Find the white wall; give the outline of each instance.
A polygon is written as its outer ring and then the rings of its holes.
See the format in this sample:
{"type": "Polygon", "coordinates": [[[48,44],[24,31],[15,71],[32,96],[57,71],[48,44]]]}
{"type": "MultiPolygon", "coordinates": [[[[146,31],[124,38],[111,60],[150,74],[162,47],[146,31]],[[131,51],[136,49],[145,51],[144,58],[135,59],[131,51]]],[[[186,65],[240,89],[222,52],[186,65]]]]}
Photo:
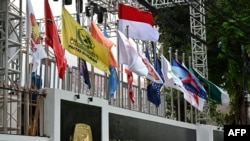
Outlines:
{"type": "Polygon", "coordinates": [[[93,97],[93,101],[91,102],[88,101],[89,96],[85,95],[80,95],[80,99],[75,99],[74,94],[75,96],[75,93],[57,89],[47,89],[46,91],[48,95],[47,96],[45,100],[45,123],[49,123],[49,126],[46,127],[45,132],[46,135],[50,136],[50,140],[56,141],[60,141],[60,128],[60,103],[61,99],[70,101],[97,106],[102,108],[102,141],[109,141],[109,135],[108,131],[109,125],[109,113],[113,113],[121,115],[128,116],[141,119],[145,119],[147,120],[161,123],[190,129],[193,129],[197,131],[197,138],[196,136],[197,141],[213,141],[213,130],[217,130],[217,127],[209,125],[198,124],[198,125],[186,123],[164,118],[134,111],[129,110],[112,106],[109,105],[107,100],[102,99],[95,97],[93,97]]]}
{"type": "Polygon", "coordinates": [[[0,134],[0,141],[49,141],[51,140],[47,137],[37,137],[27,136],[13,135],[0,134]]]}

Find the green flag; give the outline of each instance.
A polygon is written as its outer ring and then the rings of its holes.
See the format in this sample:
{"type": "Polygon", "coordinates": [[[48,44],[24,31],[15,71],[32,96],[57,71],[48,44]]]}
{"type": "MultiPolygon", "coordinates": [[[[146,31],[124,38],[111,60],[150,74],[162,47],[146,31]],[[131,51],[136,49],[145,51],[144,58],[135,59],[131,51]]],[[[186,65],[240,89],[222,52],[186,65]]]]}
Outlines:
{"type": "Polygon", "coordinates": [[[207,90],[210,101],[211,99],[212,101],[222,105],[223,104],[229,103],[229,95],[219,87],[215,85],[215,84],[211,82],[203,76],[197,71],[194,68],[190,67],[190,72],[194,74],[199,80],[207,86],[208,90],[207,90]]]}

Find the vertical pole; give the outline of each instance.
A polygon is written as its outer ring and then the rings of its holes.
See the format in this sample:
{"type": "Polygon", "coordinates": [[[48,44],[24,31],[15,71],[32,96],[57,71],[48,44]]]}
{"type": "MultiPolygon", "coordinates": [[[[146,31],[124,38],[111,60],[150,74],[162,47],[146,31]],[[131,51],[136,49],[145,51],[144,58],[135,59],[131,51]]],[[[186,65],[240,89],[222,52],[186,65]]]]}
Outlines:
{"type": "Polygon", "coordinates": [[[120,57],[119,50],[119,46],[120,48],[119,43],[119,39],[118,35],[119,37],[118,32],[119,23],[117,20],[117,29],[116,33],[117,37],[117,42],[116,40],[117,44],[117,55],[118,69],[118,87],[116,96],[116,100],[117,98],[118,100],[116,104],[117,104],[116,107],[118,104],[118,108],[120,106],[120,102],[121,92],[121,84],[122,78],[121,80],[122,75],[122,71],[123,67],[122,69],[122,63],[120,66],[119,61],[119,55],[120,57]]]}
{"type": "MultiPolygon", "coordinates": [[[[173,90],[174,89],[170,88],[171,100],[171,119],[173,119],[174,110],[174,106],[173,101],[174,101],[173,98],[173,90]]],[[[171,55],[172,51],[172,49],[173,48],[169,47],[169,53],[170,63],[172,59],[172,53],[171,55]]]]}
{"type": "MultiPolygon", "coordinates": [[[[91,95],[94,96],[95,92],[95,76],[94,67],[95,66],[91,65],[91,85],[92,89],[91,93],[92,91],[91,95]]],[[[90,25],[93,20],[94,9],[93,5],[90,6],[91,10],[91,19],[89,25],[90,25]]]]}
{"type": "MultiPolygon", "coordinates": [[[[25,63],[27,67],[25,67],[25,80],[26,88],[29,88],[31,83],[31,72],[32,66],[29,65],[29,61],[30,47],[29,45],[30,41],[30,35],[27,35],[26,46],[26,63],[25,63]]],[[[27,112],[23,114],[26,114],[26,118],[24,118],[25,122],[23,122],[27,125],[23,125],[27,128],[25,132],[26,132],[26,136],[28,133],[28,128],[26,127],[29,127],[30,119],[28,118],[29,116],[29,106],[27,105],[31,104],[29,102],[29,92],[25,92],[24,95],[24,99],[26,99],[25,104],[26,106],[24,107],[27,112]]],[[[26,34],[30,34],[30,32],[31,32],[29,28],[30,26],[30,22],[29,15],[28,15],[30,11],[29,12],[28,2],[26,2],[26,22],[27,20],[26,27],[27,28],[26,31],[27,31],[26,34]]]]}
{"type": "MultiPolygon", "coordinates": [[[[3,17],[3,30],[5,30],[5,54],[3,58],[4,62],[2,62],[5,67],[4,73],[5,75],[5,77],[3,77],[3,86],[7,86],[8,88],[8,76],[9,76],[8,72],[9,66],[7,60],[8,62],[8,46],[9,42],[8,41],[9,33],[8,29],[9,15],[9,5],[8,7],[9,0],[5,0],[1,3],[3,4],[2,11],[4,11],[5,15],[3,17]]],[[[7,127],[8,107],[7,108],[8,104],[7,102],[8,98],[8,91],[5,89],[3,89],[3,114],[1,112],[0,116],[2,114],[3,118],[1,122],[3,126],[3,133],[7,133],[7,127]]]]}
{"type": "MultiPolygon", "coordinates": [[[[126,26],[126,36],[129,40],[129,26],[126,26]]],[[[129,109],[131,109],[131,103],[129,99],[127,102],[129,109]]],[[[129,94],[129,89],[127,91],[129,94]]],[[[128,80],[127,83],[128,85],[128,80]]],[[[132,85],[132,87],[133,87],[133,86],[132,85]]]]}
{"type": "MultiPolygon", "coordinates": [[[[184,122],[187,122],[187,102],[188,101],[184,100],[184,122]]],[[[182,62],[185,62],[185,53],[183,53],[182,56],[182,62]]]]}
{"type": "MultiPolygon", "coordinates": [[[[198,112],[196,107],[194,110],[196,111],[194,111],[195,113],[195,123],[196,123],[200,122],[198,120],[199,117],[196,116],[198,116],[198,112]]],[[[191,123],[193,123],[193,107],[191,104],[191,123]]],[[[192,60],[191,62],[191,58],[190,56],[188,61],[189,63],[187,64],[191,64],[192,60]]]]}
{"type": "MultiPolygon", "coordinates": [[[[80,68],[81,67],[80,63],[80,59],[81,58],[77,57],[78,71],[77,75],[78,73],[77,77],[78,75],[78,97],[81,92],[81,83],[82,85],[81,81],[80,68]]],[[[77,17],[78,15],[80,20],[80,17],[80,0],[76,0],[76,5],[77,17]]],[[[79,25],[80,23],[80,22],[79,20],[79,25]]]]}
{"type": "MultiPolygon", "coordinates": [[[[138,83],[137,86],[138,84],[138,89],[137,94],[138,104],[137,105],[139,106],[137,106],[139,109],[137,110],[142,111],[140,110],[141,108],[140,109],[141,106],[141,78],[138,74],[137,76],[138,77],[137,81],[138,79],[138,83]]],[[[137,43],[137,52],[139,49],[139,45],[138,44],[140,43],[137,43]]]]}
{"type": "MultiPolygon", "coordinates": [[[[17,98],[18,102],[17,104],[18,108],[17,113],[17,119],[18,129],[17,133],[20,134],[21,134],[22,126],[22,100],[21,94],[18,91],[17,94],[17,98]]],[[[19,38],[22,38],[23,32],[23,27],[22,29],[23,25],[23,18],[21,18],[20,21],[20,26],[19,28],[21,32],[19,32],[19,38]]],[[[23,17],[23,7],[22,9],[23,0],[20,0],[19,7],[20,7],[19,16],[22,17],[23,17]]],[[[23,62],[22,59],[23,61],[23,53],[21,52],[19,56],[18,60],[20,60],[20,64],[24,63],[23,62]]],[[[20,80],[23,80],[23,76],[21,74],[20,76],[20,80]]],[[[20,82],[17,88],[18,90],[21,83],[22,82],[20,82]]],[[[23,66],[22,67],[21,65],[20,70],[22,70],[23,66]]]]}
{"type": "MultiPolygon", "coordinates": [[[[154,59],[153,57],[154,61],[153,59],[154,65],[156,64],[156,61],[159,61],[155,58],[157,58],[156,50],[156,46],[155,42],[151,42],[152,44],[153,49],[153,53],[154,59]]],[[[159,114],[159,110],[160,108],[155,106],[156,108],[156,115],[158,115],[159,114]]],[[[161,100],[161,95],[160,98],[161,100]]],[[[157,71],[157,73],[158,73],[158,72],[157,71]]],[[[160,91],[160,93],[161,93],[161,92],[160,91]]],[[[155,67],[155,66],[154,66],[154,67],[155,67]]]]}
{"type": "Polygon", "coordinates": [[[119,64],[119,55],[120,57],[119,50],[120,46],[118,45],[120,45],[119,40],[118,29],[119,25],[119,21],[117,21],[117,33],[116,31],[117,37],[117,46],[118,44],[117,49],[117,57],[119,69],[118,72],[118,87],[116,99],[118,99],[117,106],[118,104],[118,108],[119,107],[123,106],[123,98],[122,100],[123,96],[123,88],[122,90],[123,84],[123,64],[119,64]]]}
{"type": "MultiPolygon", "coordinates": [[[[106,93],[103,95],[106,95],[106,99],[110,101],[111,101],[110,96],[110,88],[109,79],[110,79],[112,78],[107,79],[108,77],[106,72],[105,75],[104,77],[106,77],[103,79],[107,81],[104,83],[104,90],[107,90],[103,93],[106,93]]],[[[106,30],[107,22],[107,12],[104,12],[104,25],[103,25],[105,28],[106,30]]]]}
{"type": "MultiPolygon", "coordinates": [[[[165,87],[163,83],[163,88],[162,90],[164,99],[164,103],[163,107],[164,111],[163,109],[163,115],[165,116],[166,115],[167,105],[166,96],[165,92],[165,88],[164,87],[165,87]]],[[[160,44],[161,54],[164,55],[164,49],[162,45],[163,44],[160,44]]],[[[162,63],[161,66],[162,68],[162,63]]]]}
{"type": "MultiPolygon", "coordinates": [[[[178,121],[180,121],[180,116],[181,118],[180,113],[181,115],[180,110],[180,91],[177,91],[177,109],[178,117],[178,121]]],[[[178,58],[178,50],[176,50],[175,57],[177,60],[178,58]]],[[[184,61],[185,60],[182,60],[182,64],[184,61]]]]}

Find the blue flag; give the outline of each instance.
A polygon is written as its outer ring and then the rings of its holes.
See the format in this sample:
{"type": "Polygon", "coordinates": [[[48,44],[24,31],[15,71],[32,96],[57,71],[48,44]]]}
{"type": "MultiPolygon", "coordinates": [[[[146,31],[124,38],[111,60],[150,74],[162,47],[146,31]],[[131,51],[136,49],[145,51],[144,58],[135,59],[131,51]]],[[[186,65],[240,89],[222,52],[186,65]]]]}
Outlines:
{"type": "MultiPolygon", "coordinates": [[[[91,88],[91,84],[89,76],[89,74],[87,66],[86,61],[80,58],[79,59],[79,69],[80,75],[82,75],[84,79],[85,84],[87,84],[89,89],[91,88]]],[[[76,15],[77,21],[79,24],[80,22],[80,18],[79,14],[76,15]]]]}
{"type": "Polygon", "coordinates": [[[205,99],[207,99],[207,93],[203,86],[198,79],[198,78],[193,75],[187,68],[182,65],[177,61],[174,59],[173,58],[171,63],[172,65],[172,69],[175,74],[180,78],[183,83],[184,87],[189,91],[195,94],[199,97],[205,99]]]}
{"type": "Polygon", "coordinates": [[[148,52],[148,47],[146,45],[145,50],[146,48],[145,53],[146,58],[150,61],[149,50],[148,52]]]}
{"type": "Polygon", "coordinates": [[[161,62],[159,58],[157,56],[155,59],[155,69],[163,81],[164,83],[164,79],[163,74],[161,70],[162,66],[161,68],[161,62]]]}
{"type": "Polygon", "coordinates": [[[84,61],[84,60],[79,58],[79,66],[80,70],[78,71],[80,71],[80,75],[82,75],[84,79],[84,83],[87,84],[89,89],[91,88],[91,84],[89,76],[89,73],[87,67],[86,61],[84,61]]]}
{"type": "Polygon", "coordinates": [[[159,106],[161,103],[160,90],[162,86],[162,84],[157,83],[154,82],[150,83],[147,87],[147,96],[149,101],[158,107],[159,107],[159,106]]]}
{"type": "MultiPolygon", "coordinates": [[[[164,84],[154,82],[150,82],[152,83],[148,84],[147,89],[147,96],[149,101],[158,107],[161,103],[161,98],[160,94],[161,95],[160,91],[163,85],[164,84]]],[[[155,58],[154,56],[154,67],[156,71],[159,75],[164,82],[164,80],[163,75],[161,71],[161,64],[159,58],[155,55],[157,54],[154,54],[155,58]]],[[[149,57],[149,54],[147,47],[146,48],[146,52],[145,50],[146,57],[149,57]]],[[[151,58],[147,58],[149,59],[151,58]]],[[[154,51],[154,48],[153,49],[154,51]]]]}
{"type": "MultiPolygon", "coordinates": [[[[114,66],[110,66],[109,68],[110,72],[109,77],[109,88],[110,98],[114,98],[114,94],[117,88],[118,84],[118,74],[115,67],[114,66]]],[[[108,38],[109,36],[106,30],[106,26],[104,24],[103,35],[108,38]]]]}
{"type": "Polygon", "coordinates": [[[110,72],[109,77],[109,85],[110,97],[113,98],[114,98],[114,94],[117,88],[118,84],[118,75],[115,67],[111,66],[109,68],[110,72]]]}
{"type": "Polygon", "coordinates": [[[109,38],[109,36],[106,29],[106,26],[104,26],[103,33],[105,37],[109,38]]]}

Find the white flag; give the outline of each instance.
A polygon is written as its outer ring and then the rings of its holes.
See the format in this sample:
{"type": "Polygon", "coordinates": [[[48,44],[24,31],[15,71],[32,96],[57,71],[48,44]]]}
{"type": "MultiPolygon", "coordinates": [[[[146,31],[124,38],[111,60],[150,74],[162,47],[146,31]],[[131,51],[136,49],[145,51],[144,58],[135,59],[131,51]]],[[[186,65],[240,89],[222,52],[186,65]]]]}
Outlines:
{"type": "Polygon", "coordinates": [[[41,43],[40,33],[33,9],[33,7],[30,1],[31,0],[27,0],[26,3],[26,33],[27,39],[29,46],[30,64],[31,62],[33,66],[32,68],[32,72],[35,72],[40,63],[41,59],[48,57],[41,43]]]}
{"type": "Polygon", "coordinates": [[[124,64],[128,65],[128,69],[133,72],[141,76],[146,76],[148,74],[148,70],[146,66],[143,62],[141,57],[138,54],[134,46],[133,45],[133,41],[128,39],[123,33],[118,30],[119,40],[119,64],[124,64]]]}
{"type": "Polygon", "coordinates": [[[193,93],[187,90],[184,86],[181,80],[173,73],[172,68],[169,61],[162,55],[161,54],[162,71],[162,72],[164,79],[164,85],[165,87],[169,87],[173,88],[182,92],[184,96],[184,99],[190,103],[192,105],[201,111],[203,110],[204,101],[199,104],[197,104],[195,97],[197,96],[193,93]]]}
{"type": "Polygon", "coordinates": [[[164,84],[166,87],[170,87],[178,90],[184,93],[188,93],[180,79],[172,72],[170,63],[169,62],[169,61],[162,55],[161,54],[162,72],[164,79],[164,84]]]}

